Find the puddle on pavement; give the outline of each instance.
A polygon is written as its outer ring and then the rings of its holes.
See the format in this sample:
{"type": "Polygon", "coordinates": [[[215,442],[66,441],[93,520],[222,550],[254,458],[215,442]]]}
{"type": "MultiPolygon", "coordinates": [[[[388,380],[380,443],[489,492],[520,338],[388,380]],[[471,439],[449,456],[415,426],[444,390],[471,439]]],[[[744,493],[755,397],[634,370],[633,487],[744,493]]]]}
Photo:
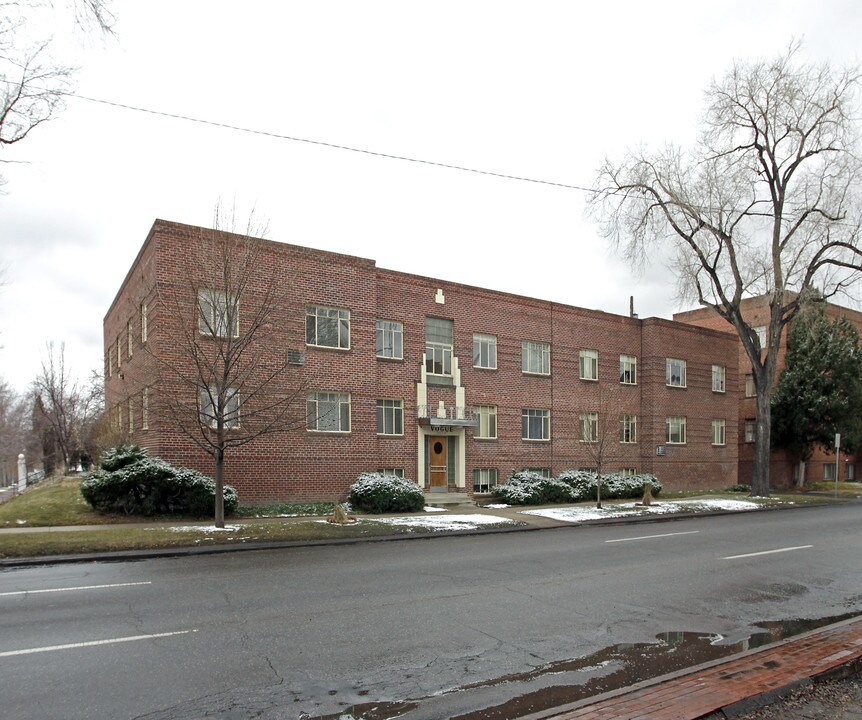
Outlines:
{"type": "Polygon", "coordinates": [[[721,635],[690,631],[667,632],[657,635],[655,643],[619,644],[580,658],[551,663],[527,672],[500,677],[489,681],[467,685],[440,695],[397,703],[371,702],[344,707],[339,713],[313,717],[317,720],[384,720],[434,717],[434,706],[449,705],[440,716],[460,720],[509,720],[635,684],[639,682],[765,645],[856,616],[858,612],[813,620],[788,620],[756,623],[762,630],[737,641],[730,641],[721,635]],[[482,695],[498,704],[467,711],[463,708],[484,705],[482,695]],[[475,702],[468,701],[473,695],[475,702]]]}

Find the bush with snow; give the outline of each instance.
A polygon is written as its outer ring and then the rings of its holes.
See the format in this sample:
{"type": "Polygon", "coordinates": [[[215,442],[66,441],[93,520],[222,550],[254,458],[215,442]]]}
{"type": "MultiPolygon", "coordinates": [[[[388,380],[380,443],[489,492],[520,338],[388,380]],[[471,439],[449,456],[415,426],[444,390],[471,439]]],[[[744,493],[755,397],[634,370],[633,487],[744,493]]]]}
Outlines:
{"type": "Polygon", "coordinates": [[[417,512],[423,509],[425,502],[424,491],[412,480],[374,472],[361,473],[351,486],[349,492],[348,499],[352,508],[373,513],[404,512],[417,512]]]}
{"type": "Polygon", "coordinates": [[[510,504],[518,504],[527,505],[571,502],[577,500],[571,487],[557,479],[547,478],[540,474],[532,471],[513,472],[505,483],[494,488],[493,493],[496,497],[501,499],[510,504]]]}
{"type": "MultiPolygon", "coordinates": [[[[493,491],[495,496],[511,504],[519,504],[523,505],[577,502],[596,499],[597,489],[597,477],[595,472],[578,470],[565,470],[555,478],[546,478],[539,473],[528,471],[514,472],[505,484],[497,486],[493,491]]],[[[653,496],[657,496],[662,488],[662,484],[655,475],[645,473],[636,475],[602,474],[602,499],[629,498],[639,498],[643,496],[646,483],[651,483],[653,496]]]]}
{"type": "MultiPolygon", "coordinates": [[[[99,468],[87,474],[81,485],[81,492],[85,500],[97,511],[147,515],[166,514],[184,514],[194,516],[209,516],[215,512],[215,481],[194,470],[173,466],[161,459],[147,456],[146,451],[136,446],[119,446],[103,453],[99,468]]],[[[224,507],[226,516],[233,513],[238,505],[238,494],[232,486],[224,485],[224,507]]]]}

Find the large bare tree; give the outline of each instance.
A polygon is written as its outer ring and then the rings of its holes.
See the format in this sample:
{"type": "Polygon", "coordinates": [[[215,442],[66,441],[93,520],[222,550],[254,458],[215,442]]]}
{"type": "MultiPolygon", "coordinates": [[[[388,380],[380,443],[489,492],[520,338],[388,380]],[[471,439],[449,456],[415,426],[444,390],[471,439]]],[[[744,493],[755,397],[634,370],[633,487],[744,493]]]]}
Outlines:
{"type": "Polygon", "coordinates": [[[154,356],[161,371],[156,400],[159,415],[213,458],[216,488],[215,525],[224,527],[224,462],[230,449],[245,445],[269,434],[282,433],[305,426],[305,383],[288,360],[288,352],[274,353],[272,349],[285,348],[285,292],[291,278],[277,277],[272,264],[263,255],[265,229],[250,219],[238,235],[233,211],[226,213],[217,208],[212,229],[203,229],[188,249],[190,273],[186,282],[157,288],[158,311],[166,314],[163,339],[146,344],[147,351],[154,356]]]}
{"type": "Polygon", "coordinates": [[[678,280],[681,295],[715,311],[736,330],[752,369],[756,391],[757,421],[752,494],[769,494],[770,428],[770,394],[775,378],[781,332],[808,298],[826,299],[847,293],[862,271],[860,184],[862,172],[859,149],[857,92],[860,78],[858,69],[801,63],[799,44],[792,44],[786,52],[771,60],[735,64],[725,76],[709,85],[699,142],[687,149],[671,146],[656,152],[634,151],[620,162],[604,162],[589,205],[602,223],[604,233],[622,246],[627,260],[638,265],[659,246],[672,246],[676,256],[670,265],[678,280]],[[766,294],[770,315],[763,342],[743,314],[743,299],[766,294]]]}

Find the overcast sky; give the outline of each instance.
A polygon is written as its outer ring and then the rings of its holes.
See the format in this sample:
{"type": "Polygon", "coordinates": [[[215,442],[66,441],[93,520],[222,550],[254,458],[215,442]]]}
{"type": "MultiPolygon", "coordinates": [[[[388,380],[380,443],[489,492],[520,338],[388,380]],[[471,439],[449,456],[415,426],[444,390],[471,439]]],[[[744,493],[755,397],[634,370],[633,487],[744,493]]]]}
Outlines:
{"type": "MultiPolygon", "coordinates": [[[[619,158],[629,146],[690,142],[696,137],[704,87],[737,61],[774,56],[794,38],[804,38],[804,59],[858,63],[862,28],[862,4],[857,0],[709,2],[406,2],[220,2],[213,0],[117,2],[117,38],[88,44],[64,41],[63,53],[78,66],[77,91],[82,96],[282,135],[588,188],[604,156],[619,158]]],[[[373,258],[378,266],[624,314],[633,294],[638,315],[669,317],[677,308],[674,281],[659,259],[639,275],[624,265],[584,213],[583,191],[459,171],[199,124],[72,98],[63,113],[2,156],[22,163],[0,165],[7,182],[0,200],[0,265],[6,266],[6,285],[0,292],[0,376],[22,391],[37,372],[46,341],[65,342],[67,362],[81,376],[103,365],[102,319],[155,218],[208,226],[218,199],[268,221],[270,239],[373,258]]],[[[68,37],[58,20],[57,37],[68,37]]]]}

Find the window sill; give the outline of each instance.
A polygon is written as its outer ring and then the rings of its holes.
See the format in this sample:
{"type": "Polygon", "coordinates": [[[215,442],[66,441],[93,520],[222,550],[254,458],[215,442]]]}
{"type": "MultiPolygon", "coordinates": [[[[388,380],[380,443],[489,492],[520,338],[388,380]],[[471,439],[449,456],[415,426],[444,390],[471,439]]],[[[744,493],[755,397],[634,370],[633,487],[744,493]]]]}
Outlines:
{"type": "Polygon", "coordinates": [[[527,442],[543,443],[547,443],[550,442],[550,438],[545,439],[525,438],[522,437],[522,441],[527,442]]]}
{"type": "Polygon", "coordinates": [[[493,367],[477,366],[475,365],[471,367],[476,370],[487,371],[494,371],[498,370],[498,367],[493,367]]]}
{"type": "Polygon", "coordinates": [[[393,357],[377,355],[376,354],[375,359],[387,362],[392,362],[403,363],[405,358],[401,357],[393,357]]]}
{"type": "Polygon", "coordinates": [[[687,385],[680,385],[666,384],[667,389],[668,388],[679,389],[687,389],[687,385]]]}
{"type": "Polygon", "coordinates": [[[316,435],[329,436],[346,436],[351,434],[351,431],[332,431],[312,429],[307,429],[307,433],[316,435]]]}
{"type": "Polygon", "coordinates": [[[404,438],[404,433],[397,434],[391,433],[376,433],[377,437],[382,438],[393,438],[395,439],[404,438]]]}
{"type": "Polygon", "coordinates": [[[625,386],[632,387],[636,387],[638,383],[634,382],[628,382],[620,381],[620,385],[625,386]]]}
{"type": "Polygon", "coordinates": [[[311,348],[330,351],[347,352],[351,351],[351,347],[342,348],[342,347],[331,346],[317,345],[306,343],[306,348],[311,348]]]}
{"type": "Polygon", "coordinates": [[[539,377],[550,377],[552,373],[540,373],[524,371],[522,369],[522,374],[526,376],[539,377]]]}
{"type": "Polygon", "coordinates": [[[473,439],[480,442],[494,442],[498,440],[498,438],[496,437],[480,437],[473,435],[473,439]]]}
{"type": "Polygon", "coordinates": [[[593,382],[598,382],[598,378],[579,377],[580,381],[593,382]]]}

